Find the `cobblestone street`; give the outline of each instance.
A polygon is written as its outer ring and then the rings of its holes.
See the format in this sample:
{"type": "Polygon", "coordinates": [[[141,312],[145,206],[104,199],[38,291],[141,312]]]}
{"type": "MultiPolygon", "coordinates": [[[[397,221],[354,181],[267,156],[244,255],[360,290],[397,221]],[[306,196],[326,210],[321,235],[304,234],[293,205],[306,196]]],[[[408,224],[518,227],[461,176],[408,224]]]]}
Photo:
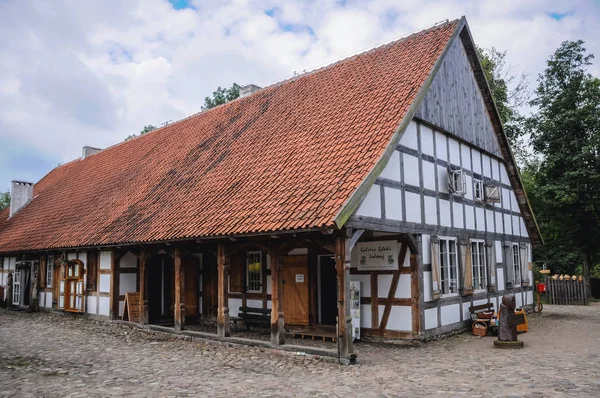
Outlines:
{"type": "Polygon", "coordinates": [[[170,339],[119,325],[53,314],[16,312],[0,310],[0,396],[85,396],[89,397],[113,395],[152,396],[456,396],[561,396],[565,395],[600,396],[600,305],[595,303],[589,307],[546,307],[542,316],[530,316],[530,332],[519,336],[525,343],[524,350],[508,351],[492,348],[493,337],[480,338],[465,334],[412,347],[369,343],[357,343],[360,365],[347,366],[290,353],[283,354],[265,349],[170,339]]]}

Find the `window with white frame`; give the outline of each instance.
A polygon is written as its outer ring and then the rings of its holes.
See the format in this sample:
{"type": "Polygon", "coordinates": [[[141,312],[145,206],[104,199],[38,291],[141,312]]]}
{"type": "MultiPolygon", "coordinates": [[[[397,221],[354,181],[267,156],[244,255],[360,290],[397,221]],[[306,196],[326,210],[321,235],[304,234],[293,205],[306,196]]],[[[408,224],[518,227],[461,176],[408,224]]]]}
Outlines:
{"type": "Polygon", "coordinates": [[[46,287],[50,288],[51,286],[52,288],[53,276],[54,261],[52,255],[49,255],[47,259],[46,270],[46,287]]]}
{"type": "Polygon", "coordinates": [[[13,305],[20,305],[21,285],[21,270],[15,270],[13,278],[13,295],[12,299],[13,305]]]}
{"type": "Polygon", "coordinates": [[[466,182],[464,174],[462,170],[458,169],[454,170],[450,169],[448,172],[448,188],[451,193],[459,195],[464,195],[466,192],[466,182]]]}
{"type": "Polygon", "coordinates": [[[472,265],[473,285],[474,290],[486,290],[486,266],[485,243],[484,241],[474,240],[471,243],[471,261],[472,265]]]}
{"type": "Polygon", "coordinates": [[[246,277],[247,285],[247,292],[262,292],[262,252],[258,251],[251,251],[247,253],[247,259],[246,268],[247,272],[246,277]]]}
{"type": "Polygon", "coordinates": [[[481,201],[485,200],[484,199],[484,189],[483,180],[473,179],[473,192],[474,200],[481,201]]]}
{"type": "Polygon", "coordinates": [[[441,294],[453,294],[458,293],[458,265],[457,246],[457,242],[455,238],[440,238],[440,260],[441,294]]]}
{"type": "Polygon", "coordinates": [[[519,244],[517,243],[513,243],[512,246],[513,269],[514,271],[513,276],[513,280],[514,286],[517,286],[521,284],[521,266],[520,255],[519,244]]]}

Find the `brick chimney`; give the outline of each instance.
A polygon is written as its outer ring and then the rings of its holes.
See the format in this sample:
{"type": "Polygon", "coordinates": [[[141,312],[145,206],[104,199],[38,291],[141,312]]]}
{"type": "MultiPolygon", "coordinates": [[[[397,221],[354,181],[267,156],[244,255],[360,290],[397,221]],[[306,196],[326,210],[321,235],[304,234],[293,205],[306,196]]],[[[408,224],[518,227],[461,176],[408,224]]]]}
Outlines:
{"type": "Polygon", "coordinates": [[[10,210],[9,217],[11,217],[20,209],[30,202],[33,196],[33,183],[31,182],[19,181],[13,180],[11,184],[11,193],[10,210]]]}
{"type": "Polygon", "coordinates": [[[101,149],[88,146],[83,146],[82,151],[82,156],[81,158],[82,160],[88,157],[101,151],[101,149]]]}

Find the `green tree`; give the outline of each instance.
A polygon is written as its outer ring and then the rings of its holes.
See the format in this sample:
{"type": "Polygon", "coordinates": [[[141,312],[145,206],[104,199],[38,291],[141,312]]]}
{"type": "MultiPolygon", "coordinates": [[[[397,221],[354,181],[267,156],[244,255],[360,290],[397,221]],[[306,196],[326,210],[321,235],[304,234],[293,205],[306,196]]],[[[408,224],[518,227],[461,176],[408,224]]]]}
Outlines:
{"type": "Polygon", "coordinates": [[[546,244],[540,251],[541,258],[556,272],[574,272],[577,263],[582,264],[583,275],[589,288],[590,267],[599,259],[600,243],[600,80],[588,72],[594,56],[586,53],[583,41],[564,41],[547,62],[547,67],[538,79],[539,84],[531,104],[538,109],[527,121],[534,151],[541,157],[535,173],[535,190],[538,202],[534,208],[540,221],[546,244]]]}
{"type": "Polygon", "coordinates": [[[233,85],[229,88],[224,88],[218,87],[216,91],[214,91],[212,97],[205,97],[204,105],[202,106],[202,110],[207,110],[228,102],[233,100],[239,97],[239,93],[240,87],[237,83],[233,83],[233,85]]]}
{"type": "Polygon", "coordinates": [[[132,134],[127,137],[126,137],[125,141],[127,141],[138,136],[140,136],[150,132],[156,129],[156,127],[152,125],[147,125],[138,133],[140,134],[132,134]]]}
{"type": "Polygon", "coordinates": [[[525,119],[519,111],[529,101],[531,94],[528,89],[527,76],[523,74],[519,76],[514,73],[512,67],[506,63],[506,51],[500,51],[495,48],[487,49],[483,49],[478,47],[477,50],[483,70],[490,87],[491,93],[497,108],[501,120],[515,156],[519,164],[523,165],[527,160],[528,155],[525,149],[524,130],[524,123],[525,119]]]}
{"type": "Polygon", "coordinates": [[[4,192],[0,193],[0,210],[2,210],[10,206],[10,202],[11,198],[9,190],[4,192]]]}

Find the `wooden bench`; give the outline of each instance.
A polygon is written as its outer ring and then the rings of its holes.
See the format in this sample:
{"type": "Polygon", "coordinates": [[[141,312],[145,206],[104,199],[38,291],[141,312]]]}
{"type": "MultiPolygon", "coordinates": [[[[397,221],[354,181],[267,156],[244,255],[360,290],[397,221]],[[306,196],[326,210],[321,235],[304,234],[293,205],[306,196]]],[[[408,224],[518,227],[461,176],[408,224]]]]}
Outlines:
{"type": "MultiPolygon", "coordinates": [[[[270,325],[271,313],[271,309],[258,308],[246,307],[240,307],[237,319],[243,321],[247,329],[250,330],[250,325],[259,326],[264,326],[268,327],[270,325]]],[[[234,319],[234,324],[236,321],[234,319]]]]}
{"type": "MultiPolygon", "coordinates": [[[[477,318],[479,318],[477,314],[480,312],[486,312],[493,311],[494,307],[493,303],[486,303],[479,305],[475,306],[471,306],[469,309],[470,315],[471,313],[471,319],[474,321],[479,319],[477,318]]],[[[489,322],[489,319],[484,319],[484,321],[489,322]]]]}

